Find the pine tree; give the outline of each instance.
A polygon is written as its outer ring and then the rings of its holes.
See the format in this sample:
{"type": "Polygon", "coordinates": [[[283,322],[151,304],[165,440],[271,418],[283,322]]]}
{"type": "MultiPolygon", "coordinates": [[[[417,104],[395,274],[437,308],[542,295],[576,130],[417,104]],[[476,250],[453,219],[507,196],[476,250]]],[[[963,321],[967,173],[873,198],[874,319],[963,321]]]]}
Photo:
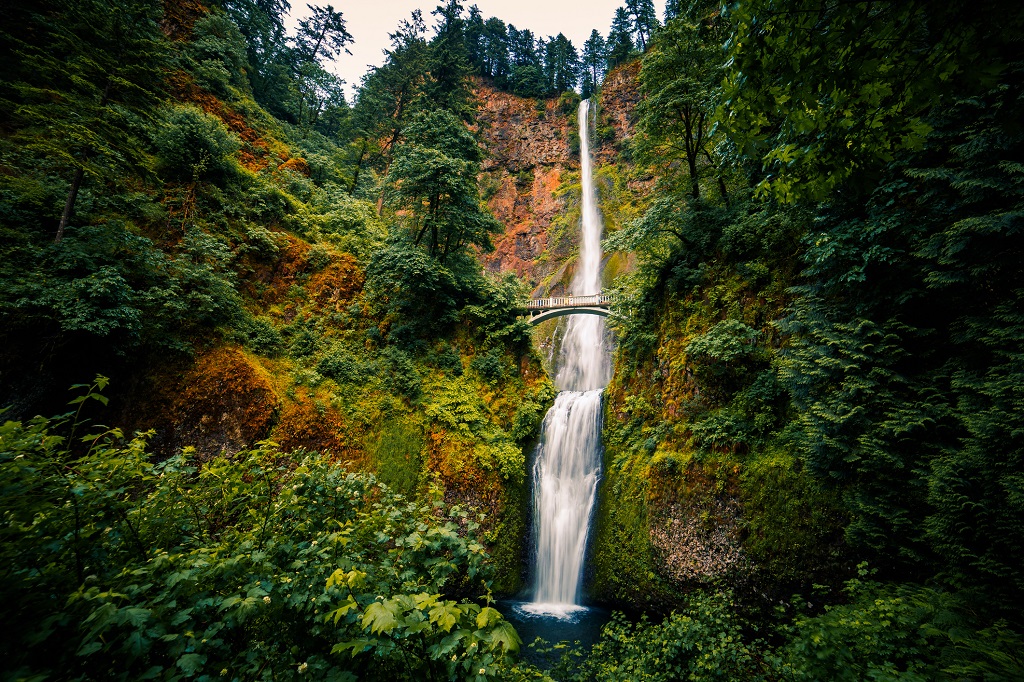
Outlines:
{"type": "Polygon", "coordinates": [[[653,0],[626,0],[626,7],[631,23],[632,31],[636,37],[636,46],[642,52],[646,50],[647,45],[655,31],[659,26],[653,0]]]}
{"type": "Polygon", "coordinates": [[[625,61],[633,54],[635,47],[632,36],[632,23],[625,7],[620,7],[616,11],[606,44],[607,54],[607,68],[610,70],[625,61]]]}
{"type": "Polygon", "coordinates": [[[150,121],[163,81],[162,71],[168,57],[163,36],[157,23],[161,10],[156,0],[132,0],[120,3],[109,0],[56,0],[50,4],[22,8],[22,22],[5,24],[3,42],[13,51],[13,59],[4,66],[3,116],[27,146],[68,175],[70,183],[55,232],[55,241],[59,243],[73,217],[80,189],[87,180],[115,183],[130,175],[149,175],[146,144],[140,133],[143,122],[150,121]]]}
{"type": "Polygon", "coordinates": [[[507,79],[510,72],[508,31],[504,22],[497,18],[492,17],[485,22],[483,38],[484,46],[484,55],[485,73],[495,79],[500,88],[507,86],[507,79]]]}
{"type": "Polygon", "coordinates": [[[432,12],[438,19],[435,38],[432,42],[428,64],[430,79],[425,88],[425,95],[435,107],[446,109],[465,119],[469,119],[472,115],[470,104],[472,95],[468,83],[468,77],[471,72],[464,36],[463,6],[459,0],[449,0],[446,5],[439,6],[432,12]]]}
{"type": "Polygon", "coordinates": [[[602,79],[606,60],[606,47],[604,38],[595,28],[588,39],[584,44],[582,59],[582,67],[585,74],[583,95],[585,98],[596,91],[602,79]]]}
{"type": "Polygon", "coordinates": [[[469,9],[469,13],[464,25],[464,37],[468,60],[474,72],[478,74],[486,75],[485,56],[486,43],[484,39],[485,23],[478,5],[472,5],[469,9]]]}

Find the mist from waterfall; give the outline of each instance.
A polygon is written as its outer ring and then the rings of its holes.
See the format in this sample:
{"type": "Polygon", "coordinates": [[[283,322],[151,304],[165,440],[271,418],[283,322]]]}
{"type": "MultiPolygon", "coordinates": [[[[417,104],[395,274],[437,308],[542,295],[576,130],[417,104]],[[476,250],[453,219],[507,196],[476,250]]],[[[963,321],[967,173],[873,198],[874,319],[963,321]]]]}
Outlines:
{"type": "MultiPolygon", "coordinates": [[[[600,439],[603,389],[611,378],[611,363],[604,317],[585,314],[570,315],[561,348],[555,382],[560,391],[542,424],[542,434],[533,470],[535,551],[533,602],[524,608],[534,613],[561,616],[571,613],[579,604],[584,557],[600,472],[600,439]]],[[[590,151],[591,107],[589,100],[583,100],[578,109],[581,165],[582,209],[580,249],[571,288],[573,295],[591,295],[601,292],[601,239],[603,227],[598,209],[590,151]]]]}

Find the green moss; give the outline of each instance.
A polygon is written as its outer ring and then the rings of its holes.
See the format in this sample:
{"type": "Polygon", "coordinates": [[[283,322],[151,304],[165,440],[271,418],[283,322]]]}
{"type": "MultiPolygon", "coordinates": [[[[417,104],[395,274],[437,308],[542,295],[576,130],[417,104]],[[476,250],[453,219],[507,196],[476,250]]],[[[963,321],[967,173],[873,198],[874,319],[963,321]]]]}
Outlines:
{"type": "Polygon", "coordinates": [[[384,483],[397,492],[407,495],[415,494],[420,478],[421,452],[423,445],[422,433],[419,427],[402,418],[392,418],[382,424],[379,430],[370,434],[366,441],[366,448],[376,467],[376,476],[384,483]]]}
{"type": "Polygon", "coordinates": [[[596,599],[634,609],[664,610],[679,597],[664,578],[659,575],[653,556],[648,528],[647,503],[648,486],[643,465],[638,458],[626,459],[618,457],[615,449],[606,448],[603,483],[599,492],[599,505],[595,526],[595,538],[592,551],[594,573],[591,591],[596,599]]]}
{"type": "Polygon", "coordinates": [[[759,568],[762,582],[781,594],[804,583],[833,581],[845,566],[846,550],[842,540],[846,519],[837,504],[840,499],[832,492],[826,491],[802,469],[794,455],[781,449],[773,449],[745,461],[740,480],[741,498],[744,512],[745,550],[759,568]]]}

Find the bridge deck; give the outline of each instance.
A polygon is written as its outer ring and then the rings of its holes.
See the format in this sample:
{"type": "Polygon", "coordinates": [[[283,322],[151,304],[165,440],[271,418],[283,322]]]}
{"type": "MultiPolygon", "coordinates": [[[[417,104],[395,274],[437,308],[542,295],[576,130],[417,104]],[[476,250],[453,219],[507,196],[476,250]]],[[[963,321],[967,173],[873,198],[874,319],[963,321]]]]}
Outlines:
{"type": "Polygon", "coordinates": [[[610,308],[611,296],[600,294],[595,295],[551,297],[532,299],[527,303],[526,309],[530,312],[540,312],[549,310],[582,307],[589,307],[610,308]]]}

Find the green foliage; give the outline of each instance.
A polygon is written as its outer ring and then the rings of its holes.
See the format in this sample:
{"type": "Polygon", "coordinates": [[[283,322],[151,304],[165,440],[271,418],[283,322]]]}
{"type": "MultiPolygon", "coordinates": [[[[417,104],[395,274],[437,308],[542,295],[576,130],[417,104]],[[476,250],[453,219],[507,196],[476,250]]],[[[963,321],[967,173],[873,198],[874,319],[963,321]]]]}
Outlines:
{"type": "Polygon", "coordinates": [[[368,450],[376,466],[378,480],[397,492],[410,496],[414,494],[419,483],[421,459],[421,451],[423,443],[422,434],[418,428],[400,419],[393,419],[381,425],[380,430],[369,438],[368,450]]]}
{"type": "Polygon", "coordinates": [[[249,349],[258,354],[273,358],[280,353],[284,344],[284,340],[281,334],[265,316],[257,316],[248,318],[239,324],[237,334],[240,339],[249,349]]]}
{"type": "Polygon", "coordinates": [[[498,347],[494,347],[488,351],[477,356],[471,363],[470,367],[480,374],[480,376],[490,383],[496,383],[502,380],[507,374],[507,362],[502,349],[498,347]]]}
{"type": "Polygon", "coordinates": [[[729,680],[750,680],[767,679],[759,673],[759,648],[764,644],[744,642],[741,620],[737,617],[734,604],[728,595],[696,593],[689,597],[685,608],[671,615],[659,624],[649,623],[645,617],[637,623],[631,622],[620,613],[616,613],[602,632],[602,636],[571,680],[617,681],[729,680]]]}
{"type": "Polygon", "coordinates": [[[477,181],[481,152],[473,135],[455,115],[443,110],[419,116],[405,131],[404,142],[395,150],[395,157],[386,179],[392,204],[411,213],[410,233],[415,244],[423,244],[431,256],[444,264],[450,255],[461,254],[469,245],[491,251],[490,235],[499,231],[501,226],[490,212],[481,206],[477,181]]]}
{"type": "MultiPolygon", "coordinates": [[[[145,433],[125,442],[117,430],[88,429],[83,437],[78,421],[37,419],[27,423],[7,421],[0,429],[0,497],[4,518],[2,552],[7,574],[3,588],[5,641],[15,645],[4,665],[20,677],[55,674],[91,679],[127,679],[236,676],[246,678],[309,676],[314,679],[393,679],[397,676],[438,676],[448,679],[484,679],[519,647],[518,635],[486,601],[490,570],[482,546],[474,540],[475,522],[455,523],[465,512],[405,500],[366,475],[349,474],[313,454],[296,461],[280,454],[270,442],[230,458],[200,462],[187,451],[155,465],[148,459],[145,433]]],[[[98,398],[105,380],[100,378],[76,403],[98,398]]]]}
{"type": "Polygon", "coordinates": [[[727,13],[734,32],[728,43],[729,68],[725,80],[724,122],[743,154],[758,161],[764,169],[758,188],[785,201],[805,199],[822,200],[842,187],[847,191],[869,191],[883,168],[902,150],[920,149],[931,128],[925,112],[955,84],[991,86],[1007,63],[1001,47],[1014,40],[1023,23],[1018,11],[1005,12],[999,3],[983,6],[967,2],[944,3],[941,7],[904,1],[875,5],[869,3],[831,4],[808,0],[783,7],[771,0],[731,4],[727,13]]]}
{"type": "Polygon", "coordinates": [[[222,183],[230,177],[233,166],[231,156],[239,149],[239,143],[218,119],[193,106],[176,106],[168,110],[164,117],[163,124],[155,137],[155,145],[158,151],[159,169],[170,179],[181,181],[209,181],[222,183]]]}

